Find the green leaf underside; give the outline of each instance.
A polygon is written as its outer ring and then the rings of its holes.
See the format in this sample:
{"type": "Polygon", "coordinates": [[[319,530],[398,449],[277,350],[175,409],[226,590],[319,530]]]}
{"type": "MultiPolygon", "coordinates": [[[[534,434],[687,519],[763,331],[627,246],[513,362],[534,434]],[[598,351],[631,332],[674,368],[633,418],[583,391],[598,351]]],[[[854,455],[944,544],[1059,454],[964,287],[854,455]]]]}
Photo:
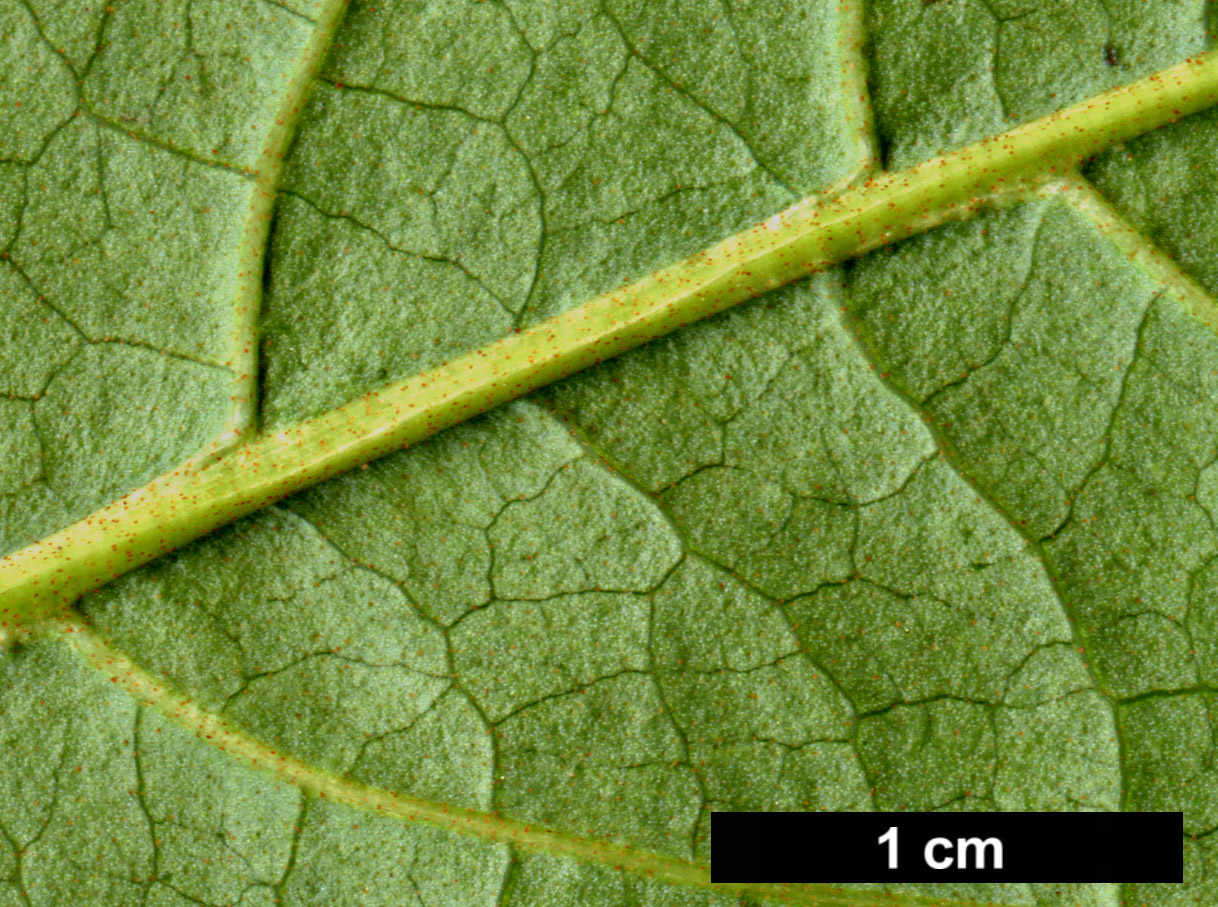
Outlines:
{"type": "MultiPolygon", "coordinates": [[[[1071,189],[1056,189],[882,250],[672,335],[237,523],[83,598],[81,612],[122,652],[233,728],[323,774],[697,865],[708,860],[710,809],[1178,809],[1186,814],[1185,886],[908,886],[931,902],[1066,905],[1207,903],[1217,894],[1208,832],[1218,824],[1210,698],[1218,688],[1218,339],[1189,313],[1189,280],[1151,267],[1071,189]]],[[[867,164],[866,116],[840,98],[853,10],[572,4],[400,4],[353,6],[335,40],[286,165],[268,256],[262,420],[271,431],[551,315],[700,248],[867,164]]],[[[179,461],[230,428],[236,348],[251,341],[233,307],[241,232],[280,89],[310,38],[311,4],[202,4],[178,11],[127,2],[87,23],[43,2],[0,4],[16,106],[0,93],[0,243],[1,392],[0,524],[9,549],[43,535],[179,461]]],[[[201,741],[85,662],[65,640],[17,645],[2,658],[0,904],[737,903],[737,894],[677,885],[316,798],[201,741]]],[[[939,3],[872,5],[866,16],[880,148],[896,167],[1170,64],[1205,47],[1204,3],[1164,3],[1160,12],[1071,4],[1082,62],[1020,72],[1021,46],[1074,27],[1049,5],[939,3]],[[913,41],[919,58],[977,68],[989,53],[1000,113],[980,112],[981,86],[956,99],[892,60],[913,41]],[[891,100],[904,83],[918,104],[891,100]]],[[[1110,152],[1086,170],[1122,213],[1212,293],[1213,114],[1202,114],[1110,152]]],[[[869,905],[879,892],[853,886],[839,903],[869,905]]]]}

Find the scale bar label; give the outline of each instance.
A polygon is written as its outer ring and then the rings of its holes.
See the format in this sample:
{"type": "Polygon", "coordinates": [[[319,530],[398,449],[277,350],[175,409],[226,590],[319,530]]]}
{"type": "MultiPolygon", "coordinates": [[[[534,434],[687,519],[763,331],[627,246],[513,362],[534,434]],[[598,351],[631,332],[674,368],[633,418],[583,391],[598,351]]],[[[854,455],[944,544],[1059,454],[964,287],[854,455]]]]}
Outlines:
{"type": "Polygon", "coordinates": [[[733,883],[866,882],[1183,882],[1183,813],[1091,812],[846,813],[726,812],[712,814],[712,881],[733,883]]]}

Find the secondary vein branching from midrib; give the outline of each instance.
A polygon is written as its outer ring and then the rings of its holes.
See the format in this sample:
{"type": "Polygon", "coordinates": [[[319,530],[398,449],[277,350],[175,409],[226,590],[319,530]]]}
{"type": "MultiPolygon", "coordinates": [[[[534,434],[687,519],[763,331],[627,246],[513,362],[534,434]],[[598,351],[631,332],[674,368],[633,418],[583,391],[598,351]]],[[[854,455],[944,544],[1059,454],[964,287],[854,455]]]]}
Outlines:
{"type": "MultiPolygon", "coordinates": [[[[802,907],[983,907],[978,902],[843,889],[829,884],[787,885],[711,883],[710,866],[606,841],[581,837],[493,813],[427,800],[366,785],[314,767],[274,749],[229,724],[222,716],[207,711],[109,646],[93,627],[71,618],[56,625],[87,662],[140,703],[156,709],[206,742],[245,764],[268,773],[318,798],[406,821],[418,822],[518,848],[596,863],[667,883],[759,896],[802,907]]],[[[990,901],[984,907],[1003,907],[990,901]]]]}
{"type": "Polygon", "coordinates": [[[253,431],[258,377],[258,322],[262,306],[263,275],[273,210],[283,173],[285,161],[310,92],[339,28],[349,0],[326,0],[320,6],[314,27],[279,104],[259,157],[250,205],[247,211],[238,252],[238,282],[230,363],[235,382],[234,409],[228,439],[244,436],[253,431]]]}

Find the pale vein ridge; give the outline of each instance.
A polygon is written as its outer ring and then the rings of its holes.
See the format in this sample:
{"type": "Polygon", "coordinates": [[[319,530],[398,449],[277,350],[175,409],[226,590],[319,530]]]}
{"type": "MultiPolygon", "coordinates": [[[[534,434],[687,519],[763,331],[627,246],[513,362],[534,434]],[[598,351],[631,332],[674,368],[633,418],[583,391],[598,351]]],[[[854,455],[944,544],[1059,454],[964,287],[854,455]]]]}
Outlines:
{"type": "Polygon", "coordinates": [[[868,63],[865,51],[866,33],[864,24],[865,12],[864,0],[839,0],[839,16],[842,87],[846,102],[847,117],[852,127],[852,138],[855,142],[857,161],[855,173],[845,181],[849,184],[869,176],[881,170],[881,159],[868,84],[868,63]]]}
{"type": "MultiPolygon", "coordinates": [[[[310,796],[407,821],[422,822],[450,831],[526,850],[598,864],[663,882],[778,899],[785,903],[811,907],[983,907],[978,902],[845,890],[832,885],[712,884],[709,866],[601,840],[586,838],[491,813],[435,802],[366,785],[308,765],[259,741],[167,685],[111,647],[94,628],[76,619],[56,623],[70,644],[92,666],[142,704],[154,708],[201,739],[243,763],[298,788],[310,796]]],[[[988,901],[985,907],[1003,907],[988,901]]]]}
{"type": "Polygon", "coordinates": [[[1075,209],[1094,222],[1103,234],[1123,251],[1131,262],[1148,274],[1181,302],[1192,316],[1218,334],[1218,300],[1178,266],[1174,259],[1126,221],[1099,192],[1091,183],[1079,174],[1075,173],[1045,185],[1041,194],[1061,197],[1075,209]]]}
{"type": "Polygon", "coordinates": [[[258,321],[261,314],[263,271],[273,209],[287,154],[313,84],[338,30],[349,0],[326,0],[320,7],[313,30],[282,97],[259,157],[250,205],[246,215],[238,253],[238,285],[234,328],[229,365],[235,377],[234,408],[230,430],[222,441],[246,435],[254,428],[258,381],[258,321]]]}
{"type": "MultiPolygon", "coordinates": [[[[184,465],[58,533],[0,560],[0,627],[31,626],[71,606],[77,596],[215,529],[304,488],[420,440],[482,412],[809,273],[952,219],[964,217],[1032,183],[1073,169],[1084,156],[1218,102],[1218,51],[1210,53],[905,171],[883,174],[822,203],[808,199],[712,247],[630,285],[608,292],[575,309],[422,373],[375,390],[322,416],[256,439],[209,462],[184,465]]],[[[336,17],[342,6],[336,1],[329,9],[336,17]]]]}

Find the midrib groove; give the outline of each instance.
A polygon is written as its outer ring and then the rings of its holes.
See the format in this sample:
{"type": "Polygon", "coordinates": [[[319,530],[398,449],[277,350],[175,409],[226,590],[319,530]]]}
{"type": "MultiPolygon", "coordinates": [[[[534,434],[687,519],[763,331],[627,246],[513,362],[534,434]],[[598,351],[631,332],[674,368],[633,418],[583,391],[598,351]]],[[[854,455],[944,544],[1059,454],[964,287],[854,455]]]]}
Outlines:
{"type": "Polygon", "coordinates": [[[404,821],[421,822],[446,830],[517,848],[596,864],[661,882],[774,899],[784,903],[806,907],[1004,907],[999,904],[840,889],[833,885],[712,884],[709,866],[606,841],[582,837],[524,821],[375,788],[311,766],[290,755],[275,750],[175,690],[110,646],[93,627],[76,618],[57,622],[56,627],[88,664],[127,692],[138,703],[153,708],[200,739],[250,767],[269,774],[301,790],[308,797],[333,802],[404,821]]]}

